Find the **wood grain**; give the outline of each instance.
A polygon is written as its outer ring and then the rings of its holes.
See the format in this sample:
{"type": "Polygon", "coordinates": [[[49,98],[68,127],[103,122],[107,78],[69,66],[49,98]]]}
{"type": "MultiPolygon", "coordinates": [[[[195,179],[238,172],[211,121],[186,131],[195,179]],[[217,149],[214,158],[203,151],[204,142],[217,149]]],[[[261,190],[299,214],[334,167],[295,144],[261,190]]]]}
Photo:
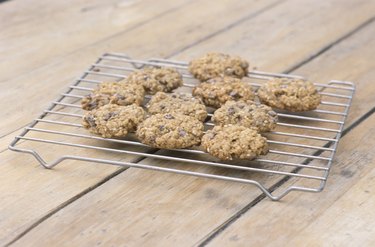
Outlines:
{"type": "MultiPolygon", "coordinates": [[[[21,0],[16,1],[7,1],[2,3],[0,10],[0,21],[7,24],[3,26],[5,29],[11,26],[15,27],[20,24],[30,22],[30,21],[34,23],[33,21],[38,22],[42,18],[48,18],[48,15],[52,15],[57,12],[61,12],[65,11],[70,8],[74,8],[83,6],[87,6],[90,1],[93,4],[90,6],[97,6],[99,1],[76,0],[74,1],[69,0],[53,3],[49,1],[39,1],[21,0]],[[73,6],[73,1],[76,5],[76,6],[73,6]]],[[[111,4],[115,1],[106,1],[111,4]]],[[[3,31],[4,29],[0,30],[3,31]]]]}
{"type": "Polygon", "coordinates": [[[0,51],[2,58],[0,60],[1,82],[7,81],[16,77],[22,74],[29,73],[34,70],[54,62],[59,59],[88,45],[102,41],[118,33],[124,33],[161,17],[180,8],[190,3],[186,0],[173,1],[173,2],[162,0],[156,5],[149,0],[137,1],[120,1],[116,0],[106,1],[62,1],[57,4],[47,1],[42,9],[37,2],[39,8],[29,7],[20,7],[24,5],[29,6],[33,6],[34,4],[23,3],[24,1],[16,1],[18,8],[13,7],[13,12],[3,14],[4,19],[8,17],[10,24],[0,31],[2,37],[0,45],[0,51]],[[18,16],[23,16],[24,21],[12,21],[18,16]]]}
{"type": "MultiPolygon", "coordinates": [[[[304,244],[307,246],[328,246],[328,244],[337,246],[350,245],[373,246],[375,243],[374,219],[375,215],[373,209],[375,205],[375,198],[371,195],[374,193],[375,169],[363,173],[363,177],[356,183],[343,195],[329,207],[302,231],[294,238],[290,242],[290,244],[304,244]]],[[[374,159],[370,160],[367,156],[364,166],[370,167],[375,163],[374,159]]],[[[374,129],[369,133],[374,140],[374,129]]],[[[374,150],[365,150],[369,152],[374,152],[374,150]]],[[[367,144],[374,146],[373,142],[367,144]]],[[[341,172],[342,176],[346,174],[341,172]]],[[[375,119],[372,117],[370,121],[375,119]]]]}
{"type": "Polygon", "coordinates": [[[237,222],[228,228],[211,242],[208,246],[226,246],[231,245],[242,246],[262,244],[267,246],[284,245],[298,246],[302,244],[308,246],[370,246],[375,240],[371,221],[373,213],[372,207],[374,198],[371,194],[373,190],[373,175],[375,171],[373,167],[375,148],[374,142],[375,130],[374,126],[375,116],[374,114],[341,140],[335,163],[331,172],[326,190],[318,194],[294,193],[290,195],[285,203],[275,203],[265,200],[258,204],[241,217],[237,222]],[[264,239],[267,239],[266,245],[264,239]]]}
{"type": "MultiPolygon", "coordinates": [[[[270,246],[277,244],[284,245],[289,245],[289,240],[303,232],[308,233],[306,226],[328,208],[337,200],[365,174],[370,171],[368,165],[374,162],[372,140],[374,135],[373,131],[374,115],[348,134],[339,144],[339,152],[336,156],[332,171],[329,178],[326,190],[322,193],[316,195],[310,194],[294,193],[288,196],[285,203],[271,203],[265,200],[254,207],[220,235],[212,241],[212,246],[234,244],[240,245],[260,243],[264,240],[255,236],[267,237],[270,246]],[[267,231],[272,224],[273,233],[267,231]],[[250,233],[253,237],[249,239],[250,233]],[[281,234],[272,234],[276,232],[281,234]]],[[[374,88],[371,83],[375,75],[370,60],[375,54],[372,48],[375,44],[375,25],[373,24],[354,36],[300,69],[300,72],[312,74],[315,79],[321,74],[324,78],[328,75],[338,75],[345,79],[356,81],[357,91],[349,117],[349,122],[354,120],[356,112],[364,110],[362,114],[374,107],[375,103],[372,96],[374,88]],[[364,111],[365,105],[371,106],[364,111]],[[358,62],[361,66],[352,66],[358,62]],[[368,104],[364,104],[367,100],[371,100],[368,104]]],[[[320,235],[313,235],[317,242],[310,242],[319,245],[323,243],[324,238],[317,237],[323,234],[331,234],[342,240],[348,240],[344,233],[340,235],[331,229],[320,228],[320,235]]],[[[360,231],[352,231],[350,235],[360,237],[360,231]]],[[[335,239],[327,239],[327,243],[335,242],[335,239]]],[[[292,184],[288,183],[283,188],[292,184]]]]}
{"type": "MultiPolygon", "coordinates": [[[[375,161],[373,157],[371,158],[366,155],[365,161],[360,161],[365,167],[366,172],[362,173],[363,178],[358,177],[358,181],[352,185],[350,189],[316,218],[294,238],[289,242],[292,245],[300,245],[307,242],[307,246],[323,246],[334,245],[338,246],[349,245],[373,246],[375,243],[375,226],[373,220],[375,216],[373,209],[375,206],[375,197],[373,196],[375,185],[375,169],[368,170],[375,161]]],[[[373,141],[375,136],[375,132],[373,128],[371,131],[365,131],[369,136],[364,137],[363,139],[367,138],[371,136],[373,141]]],[[[375,150],[363,150],[355,149],[358,151],[365,151],[366,154],[373,153],[375,150]]],[[[344,173],[341,172],[341,176],[350,176],[354,171],[344,173]]],[[[373,117],[368,120],[374,123],[375,118],[373,117]]],[[[374,143],[370,142],[368,144],[374,147],[374,143]]],[[[356,147],[352,146],[353,150],[356,147]]],[[[373,127],[370,125],[369,128],[373,127]]]]}
{"type": "MultiPolygon", "coordinates": [[[[251,65],[260,70],[267,71],[286,71],[298,64],[310,58],[328,46],[334,43],[341,37],[348,33],[367,20],[371,20],[374,16],[375,4],[368,1],[359,2],[355,1],[304,1],[302,5],[299,0],[291,0],[279,5],[253,19],[247,20],[219,34],[201,41],[196,45],[187,48],[182,52],[176,55],[175,57],[182,60],[187,60],[200,55],[202,50],[212,50],[213,47],[218,50],[241,55],[251,60],[251,65]],[[320,26],[316,23],[322,23],[320,26]]],[[[337,75],[333,77],[340,79],[337,75]]]]}
{"type": "MultiPolygon", "coordinates": [[[[242,1],[234,1],[225,0],[212,5],[211,1],[194,1],[182,9],[178,9],[159,18],[127,32],[119,33],[105,40],[98,40],[88,44],[83,48],[72,53],[66,52],[64,57],[60,57],[35,70],[28,73],[23,73],[15,78],[0,84],[8,90],[0,90],[0,105],[4,105],[9,101],[15,102],[1,112],[2,116],[7,116],[0,124],[0,136],[23,126],[37,116],[48,103],[56,98],[59,92],[64,91],[68,84],[101,55],[109,51],[125,51],[135,58],[164,57],[192,43],[196,40],[207,36],[220,29],[228,23],[234,23],[242,18],[251,18],[253,14],[273,4],[277,0],[257,1],[248,2],[242,1]],[[249,10],[244,7],[250,4],[253,7],[249,10]],[[24,106],[32,100],[33,105],[24,106]],[[210,15],[207,15],[206,9],[210,9],[210,15]],[[179,41],[175,42],[175,37],[179,37],[179,41]],[[218,20],[217,16],[222,16],[218,20]],[[31,89],[30,84],[34,86],[31,89]],[[43,91],[43,97],[40,96],[43,91]]],[[[45,57],[50,57],[50,50],[41,50],[45,57]]],[[[8,64],[7,68],[14,67],[8,64]]],[[[36,61],[30,61],[28,65],[36,61]]]]}
{"type": "MultiPolygon", "coordinates": [[[[34,229],[19,242],[33,241],[38,244],[61,243],[69,239],[75,243],[92,245],[96,243],[106,244],[126,242],[130,245],[149,244],[157,242],[161,245],[173,242],[189,245],[197,243],[208,233],[218,227],[227,219],[246,205],[259,193],[256,188],[216,181],[211,181],[189,177],[130,169],[99,188],[66,207],[34,229]],[[62,232],[48,232],[49,225],[58,225],[62,232]],[[99,209],[105,210],[101,215],[97,213],[99,209]],[[119,216],[123,216],[121,223],[117,220],[119,216]],[[119,237],[113,238],[114,232],[119,237]],[[71,228],[71,224],[77,227],[71,228]]],[[[317,67],[326,69],[318,75],[314,76],[317,80],[331,74],[340,74],[332,64],[330,57],[338,56],[354,60],[363,59],[363,64],[367,64],[367,69],[353,70],[348,79],[367,78],[372,77],[371,53],[364,54],[368,47],[372,46],[372,33],[368,28],[363,30],[327,53],[318,62],[303,67],[299,72],[310,77],[309,71],[315,71],[317,67]],[[359,49],[347,49],[354,46],[359,49]]],[[[367,108],[361,107],[351,113],[350,124],[374,106],[371,96],[368,100],[373,104],[367,104],[367,108]]],[[[346,71],[350,69],[351,64],[343,62],[339,69],[346,71]]],[[[362,92],[367,90],[359,90],[357,96],[363,100],[362,92]]],[[[141,162],[152,164],[153,160],[145,160],[141,162]]],[[[366,82],[360,82],[361,87],[366,87],[366,82]]],[[[310,193],[305,197],[313,197],[310,193]]],[[[276,203],[265,201],[271,205],[276,203]]],[[[242,229],[248,228],[242,225],[242,229]]]]}
{"type": "MultiPolygon", "coordinates": [[[[50,174],[55,171],[41,171],[32,156],[5,151],[0,154],[2,163],[0,169],[4,169],[5,178],[0,181],[0,189],[5,196],[0,199],[6,201],[0,205],[2,212],[10,217],[0,221],[1,228],[7,230],[0,233],[0,243],[8,242],[31,226],[44,216],[80,194],[93,187],[97,186],[110,175],[114,175],[118,168],[109,166],[97,165],[92,166],[84,164],[79,165],[75,162],[64,162],[66,168],[76,175],[61,173],[61,178],[49,179],[50,174]],[[33,174],[27,177],[28,182],[34,186],[29,185],[33,192],[29,194],[29,190],[25,190],[25,175],[33,174]],[[89,180],[82,181],[82,174],[95,174],[89,180]],[[14,205],[19,205],[23,213],[15,214],[18,209],[14,205]],[[42,208],[39,201],[33,198],[44,198],[42,208]],[[72,165],[76,169],[69,169],[72,165]],[[36,171],[31,173],[30,169],[36,171]],[[53,191],[58,191],[57,195],[53,191]]],[[[67,81],[72,80],[72,75],[81,73],[82,68],[94,60],[97,56],[106,51],[114,49],[125,49],[128,45],[124,42],[129,34],[116,37],[97,46],[92,46],[58,61],[59,62],[17,79],[8,81],[2,84],[7,86],[7,90],[0,90],[1,100],[0,104],[5,106],[10,100],[16,104],[23,98],[24,103],[31,101],[36,104],[40,104],[33,113],[29,114],[32,107],[28,104],[29,108],[19,105],[17,117],[8,123],[8,128],[2,127],[0,131],[9,132],[23,125],[16,126],[15,123],[24,119],[24,123],[32,120],[32,114],[36,115],[49,101],[54,99],[58,93],[66,87],[67,81]],[[31,94],[25,83],[26,78],[35,86],[31,94]],[[40,92],[44,92],[46,96],[40,98],[40,92]],[[50,83],[40,83],[48,79],[50,83]],[[85,57],[81,61],[76,57],[85,57]]],[[[213,15],[207,16],[204,23],[200,17],[207,15],[205,11],[211,3],[193,2],[190,8],[171,14],[160,21],[137,30],[132,31],[134,37],[144,37],[140,42],[135,38],[129,43],[144,46],[150,42],[149,38],[158,34],[165,29],[154,29],[154,24],[163,27],[168,23],[185,13],[184,11],[190,11],[188,22],[184,21],[175,22],[171,28],[164,31],[165,36],[178,32],[182,34],[190,29],[196,36],[205,35],[212,32],[212,28],[218,28],[224,23],[240,17],[238,12],[225,16],[218,22],[212,22],[215,14],[222,14],[228,10],[225,0],[211,8],[213,15]],[[204,29],[196,30],[197,26],[203,23],[207,25],[204,29]]],[[[163,40],[163,45],[158,42],[151,42],[153,50],[144,49],[140,47],[136,48],[137,55],[151,56],[157,52],[169,52],[169,45],[176,43],[173,39],[163,40]]],[[[64,148],[48,148],[44,146],[43,157],[50,160],[57,158],[57,151],[64,152],[64,148]]],[[[243,15],[247,15],[263,7],[270,2],[265,0],[263,3],[255,2],[251,11],[242,11],[243,15]]],[[[5,148],[9,143],[9,139],[2,138],[1,147],[5,148]]],[[[180,40],[179,45],[186,44],[193,39],[180,40]]],[[[4,112],[7,119],[16,115],[4,112]]],[[[238,0],[239,5],[233,5],[234,11],[242,6],[238,0]]],[[[134,157],[129,156],[124,159],[134,161],[134,157]]],[[[43,148],[43,146],[38,145],[34,148],[43,148]]]]}

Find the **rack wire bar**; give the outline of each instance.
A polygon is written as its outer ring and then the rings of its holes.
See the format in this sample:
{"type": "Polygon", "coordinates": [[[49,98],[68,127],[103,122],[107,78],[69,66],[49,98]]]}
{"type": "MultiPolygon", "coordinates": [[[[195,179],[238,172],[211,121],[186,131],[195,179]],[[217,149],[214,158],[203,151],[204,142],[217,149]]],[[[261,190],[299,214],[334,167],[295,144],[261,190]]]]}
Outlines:
{"type": "MultiPolygon", "coordinates": [[[[104,138],[96,136],[87,135],[72,133],[59,131],[45,130],[46,129],[31,128],[27,127],[28,130],[33,131],[62,135],[75,137],[79,137],[83,138],[108,141],[116,143],[127,144],[135,145],[137,146],[148,147],[148,146],[142,143],[133,141],[114,139],[108,138],[104,138]]],[[[286,162],[279,161],[280,164],[298,167],[302,167],[315,169],[322,170],[326,170],[329,168],[316,166],[309,165],[305,165],[301,166],[301,165],[296,163],[286,162]]],[[[205,151],[190,149],[172,149],[172,151],[177,151],[189,153],[202,154],[208,154],[204,152],[205,151]]],[[[260,158],[254,160],[256,161],[273,164],[274,162],[275,161],[264,159],[258,159],[260,158]]],[[[318,149],[325,150],[329,150],[331,149],[325,148],[320,148],[318,149]]]]}
{"type": "MultiPolygon", "coordinates": [[[[327,83],[315,82],[323,99],[318,109],[302,114],[286,112],[278,112],[279,121],[275,130],[266,134],[270,148],[269,154],[250,161],[238,161],[226,162],[215,159],[198,147],[188,149],[166,150],[162,152],[152,149],[148,151],[134,151],[134,147],[149,147],[135,139],[122,139],[106,138],[92,135],[83,129],[80,120],[83,115],[79,102],[84,95],[89,93],[99,84],[104,81],[119,80],[126,78],[130,72],[147,66],[172,67],[180,71],[185,81],[182,90],[188,91],[198,83],[188,71],[188,63],[179,61],[155,58],[144,60],[135,60],[124,54],[118,53],[105,53],[78,78],[37,118],[24,129],[9,145],[9,149],[18,152],[30,153],[44,168],[52,168],[67,159],[152,170],[255,185],[267,196],[273,200],[279,200],[292,191],[318,192],[324,189],[343,128],[355,90],[354,82],[332,80],[327,83]],[[280,180],[286,177],[298,179],[303,185],[305,180],[317,181],[313,185],[307,186],[295,185],[288,187],[277,194],[265,186],[265,180],[269,175],[278,176],[280,180]],[[173,168],[157,161],[152,166],[135,162],[124,162],[102,157],[102,152],[124,155],[134,155],[151,159],[187,163],[183,165],[174,164],[173,168]],[[82,155],[73,155],[69,153],[71,149],[60,149],[64,153],[50,162],[46,162],[42,157],[42,151],[38,151],[35,143],[68,147],[79,150],[82,155]],[[88,157],[86,150],[95,150],[102,151],[95,157],[88,157]],[[218,175],[216,169],[226,170],[224,174],[218,175]],[[108,147],[107,143],[113,143],[121,146],[108,147]],[[25,145],[29,148],[21,147],[25,145]]],[[[270,78],[279,77],[296,78],[305,79],[302,76],[258,71],[254,71],[248,73],[246,80],[255,90],[270,78]]],[[[209,129],[213,124],[210,120],[212,114],[208,114],[208,118],[205,124],[209,129]]]]}
{"type": "MultiPolygon", "coordinates": [[[[319,150],[334,151],[332,148],[326,148],[318,146],[310,145],[306,145],[298,143],[288,142],[282,141],[284,142],[269,140],[266,141],[269,143],[278,144],[282,145],[293,146],[304,148],[317,149],[319,150]]],[[[79,128],[83,127],[79,124],[72,123],[68,122],[63,122],[54,120],[36,119],[37,121],[42,122],[54,124],[58,124],[62,125],[71,126],[79,128]]],[[[82,117],[82,115],[71,113],[59,112],[46,110],[43,112],[54,114],[66,116],[83,118],[82,117]]],[[[109,140],[108,138],[105,140],[109,140]]]]}

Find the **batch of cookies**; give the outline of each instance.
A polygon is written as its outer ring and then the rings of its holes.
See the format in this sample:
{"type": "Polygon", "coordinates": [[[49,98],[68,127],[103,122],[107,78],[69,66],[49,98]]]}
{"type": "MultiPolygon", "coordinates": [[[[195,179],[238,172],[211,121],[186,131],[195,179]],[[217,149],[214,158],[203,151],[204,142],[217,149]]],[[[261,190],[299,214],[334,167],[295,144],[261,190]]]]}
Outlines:
{"type": "Polygon", "coordinates": [[[248,74],[249,63],[242,58],[219,53],[209,53],[189,63],[189,72],[201,82],[193,89],[192,94],[188,93],[172,92],[183,85],[183,76],[173,68],[149,67],[134,71],[128,75],[126,79],[118,82],[103,82],[80,102],[85,112],[82,125],[91,132],[106,138],[125,138],[129,132],[134,132],[139,141],[151,147],[169,149],[181,149],[200,145],[206,152],[222,160],[243,159],[253,159],[268,152],[267,140],[262,134],[273,130],[276,126],[278,119],[277,113],[271,108],[295,112],[307,111],[316,109],[320,103],[321,98],[313,83],[303,80],[280,78],[274,78],[263,84],[256,92],[249,84],[240,80],[248,74]],[[211,129],[205,131],[204,123],[208,116],[207,107],[216,109],[210,119],[215,126],[211,129]],[[145,95],[153,95],[146,106],[142,107],[145,95]],[[256,95],[261,103],[255,101],[256,95]]]}

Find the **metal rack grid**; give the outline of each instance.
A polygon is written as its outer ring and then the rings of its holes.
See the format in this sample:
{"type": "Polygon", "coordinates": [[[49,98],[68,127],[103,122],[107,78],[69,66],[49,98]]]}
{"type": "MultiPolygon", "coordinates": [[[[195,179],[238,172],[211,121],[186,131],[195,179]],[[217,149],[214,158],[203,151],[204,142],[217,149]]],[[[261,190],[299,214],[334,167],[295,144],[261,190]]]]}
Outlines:
{"type": "MultiPolygon", "coordinates": [[[[79,102],[81,98],[103,81],[116,80],[122,80],[131,71],[147,66],[162,66],[175,68],[182,73],[185,83],[179,90],[184,91],[191,91],[197,82],[187,71],[187,63],[163,59],[135,60],[123,54],[115,53],[107,53],[103,55],[55,101],[19,135],[15,138],[8,148],[14,151],[28,153],[34,156],[43,167],[52,168],[64,160],[69,159],[168,172],[256,185],[266,196],[273,200],[279,200],[291,191],[321,192],[324,188],[351,103],[355,88],[353,83],[333,80],[326,83],[315,83],[322,97],[322,102],[318,109],[305,113],[278,112],[279,120],[276,130],[266,134],[270,148],[269,154],[250,161],[223,162],[213,158],[198,147],[176,150],[155,150],[143,151],[147,146],[130,137],[125,139],[115,139],[93,136],[83,129],[80,123],[82,112],[79,102]],[[26,148],[22,147],[25,143],[35,143],[35,142],[81,149],[82,155],[73,155],[66,153],[56,158],[51,162],[46,162],[38,151],[31,146],[26,148]],[[151,159],[151,164],[144,164],[137,161],[132,162],[118,161],[113,159],[86,155],[84,150],[95,150],[122,155],[129,154],[151,159]],[[272,189],[267,187],[267,181],[275,176],[279,179],[291,178],[297,181],[276,195],[272,189]],[[107,143],[125,145],[120,147],[108,147],[107,143]],[[186,164],[184,165],[167,165],[172,161],[186,164]],[[133,149],[138,146],[144,148],[140,151],[133,149]],[[61,140],[61,137],[72,141],[61,140]],[[164,160],[166,165],[159,162],[164,160]]],[[[256,88],[269,79],[275,77],[304,78],[295,75],[250,71],[245,81],[256,88]]],[[[206,128],[212,128],[212,123],[209,119],[212,114],[212,110],[205,124],[206,128]]]]}

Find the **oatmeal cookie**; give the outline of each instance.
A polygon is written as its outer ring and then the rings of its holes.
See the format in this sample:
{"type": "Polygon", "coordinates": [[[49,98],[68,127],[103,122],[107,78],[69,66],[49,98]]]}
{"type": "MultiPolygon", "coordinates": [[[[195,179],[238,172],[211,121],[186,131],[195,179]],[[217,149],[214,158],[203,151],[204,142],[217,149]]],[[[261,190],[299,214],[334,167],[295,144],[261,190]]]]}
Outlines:
{"type": "Polygon", "coordinates": [[[183,85],[182,75],[174,68],[160,68],[148,67],[141,70],[134,71],[128,75],[128,81],[143,85],[143,86],[147,93],[151,94],[155,94],[155,93],[160,91],[165,92],[170,92],[175,89],[183,85]]]}
{"type": "Polygon", "coordinates": [[[189,63],[189,71],[193,76],[201,81],[205,81],[214,77],[227,76],[241,78],[247,75],[249,64],[247,61],[237,56],[231,56],[226,54],[220,53],[208,53],[200,58],[193,60],[189,63]]]}
{"type": "Polygon", "coordinates": [[[164,113],[178,113],[196,118],[201,121],[203,121],[206,119],[207,115],[206,107],[205,106],[200,99],[192,97],[190,94],[184,93],[175,93],[167,94],[163,92],[157,92],[151,99],[147,106],[149,113],[153,114],[164,113]]]}
{"type": "Polygon", "coordinates": [[[207,106],[212,106],[210,107],[218,108],[226,102],[226,101],[231,100],[237,101],[240,100],[254,100],[254,94],[250,85],[240,81],[239,79],[234,79],[237,81],[229,83],[225,82],[223,78],[217,78],[214,83],[205,82],[200,84],[193,89],[193,95],[202,99],[203,103],[207,106]]]}
{"type": "Polygon", "coordinates": [[[268,145],[265,137],[263,137],[254,129],[241,126],[237,125],[226,125],[224,126],[215,126],[213,129],[206,132],[202,139],[202,145],[205,150],[210,154],[222,160],[243,159],[247,159],[251,160],[260,155],[266,154],[268,151],[268,145]]]}
{"type": "Polygon", "coordinates": [[[260,132],[267,132],[273,130],[276,126],[277,118],[277,114],[273,111],[271,107],[261,104],[256,103],[252,101],[227,101],[223,106],[215,111],[212,120],[215,124],[224,126],[230,124],[240,125],[246,127],[251,128],[251,127],[256,129],[260,132]]]}
{"type": "Polygon", "coordinates": [[[259,98],[261,102],[274,108],[285,110],[293,112],[307,111],[316,109],[320,103],[321,97],[313,83],[299,79],[276,78],[270,80],[266,83],[260,87],[257,93],[259,98]]]}
{"type": "Polygon", "coordinates": [[[134,104],[140,105],[143,101],[145,92],[143,86],[132,83],[128,83],[125,81],[121,81],[119,82],[104,82],[99,85],[92,93],[84,97],[81,101],[81,105],[84,110],[90,110],[109,104],[115,104],[124,106],[134,104]]]}
{"type": "Polygon", "coordinates": [[[153,115],[145,120],[142,124],[139,125],[136,134],[142,143],[146,144],[153,147],[160,148],[173,149],[184,148],[199,144],[202,136],[204,128],[203,123],[195,118],[176,113],[168,113],[166,114],[159,114],[153,115]]]}
{"type": "Polygon", "coordinates": [[[134,131],[139,123],[143,121],[145,117],[145,113],[143,109],[135,104],[126,106],[121,106],[113,104],[108,104],[106,105],[88,112],[84,115],[82,123],[83,127],[87,129],[92,133],[100,135],[107,138],[114,137],[125,137],[129,131],[134,131]]]}

